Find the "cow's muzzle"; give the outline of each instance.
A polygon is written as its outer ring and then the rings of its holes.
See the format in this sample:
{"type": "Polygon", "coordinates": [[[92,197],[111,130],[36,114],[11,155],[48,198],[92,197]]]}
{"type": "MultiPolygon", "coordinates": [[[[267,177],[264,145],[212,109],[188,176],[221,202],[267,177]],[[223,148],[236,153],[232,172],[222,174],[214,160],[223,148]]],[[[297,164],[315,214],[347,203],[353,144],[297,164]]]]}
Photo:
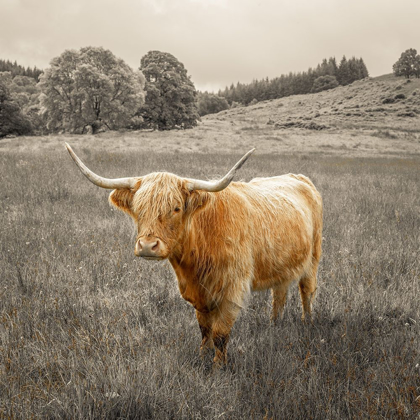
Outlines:
{"type": "Polygon", "coordinates": [[[135,255],[147,259],[160,260],[166,258],[167,254],[166,247],[163,242],[159,238],[151,237],[140,237],[137,241],[135,247],[135,255]]]}

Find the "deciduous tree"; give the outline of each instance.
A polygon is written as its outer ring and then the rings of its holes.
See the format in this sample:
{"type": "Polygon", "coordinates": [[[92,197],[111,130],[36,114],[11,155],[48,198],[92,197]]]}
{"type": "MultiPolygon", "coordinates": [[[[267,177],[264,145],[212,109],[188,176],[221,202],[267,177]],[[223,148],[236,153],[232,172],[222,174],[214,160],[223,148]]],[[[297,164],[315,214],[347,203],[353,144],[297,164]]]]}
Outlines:
{"type": "Polygon", "coordinates": [[[79,50],[67,50],[62,54],[51,61],[51,65],[40,78],[40,85],[44,94],[42,104],[47,110],[47,117],[49,128],[55,130],[73,132],[81,132],[90,125],[95,133],[103,124],[112,130],[129,125],[137,110],[144,102],[144,77],[139,71],[134,71],[122,60],[114,56],[111,51],[101,48],[87,47],[79,50]]]}
{"type": "Polygon", "coordinates": [[[416,63],[418,55],[416,49],[410,48],[403,52],[400,57],[398,61],[393,65],[393,71],[395,76],[403,76],[407,78],[415,74],[416,63]]]}
{"type": "Polygon", "coordinates": [[[13,99],[7,85],[4,80],[0,80],[0,138],[9,135],[21,135],[30,134],[32,131],[32,127],[28,118],[22,114],[18,105],[13,99]]]}
{"type": "Polygon", "coordinates": [[[327,76],[321,76],[316,79],[315,80],[312,88],[312,92],[314,93],[326,90],[332,89],[338,86],[339,86],[339,84],[335,76],[325,75],[327,76]]]}
{"type": "Polygon", "coordinates": [[[162,130],[172,129],[177,127],[190,128],[196,125],[199,118],[196,101],[197,92],[183,64],[172,55],[168,53],[157,51],[151,51],[141,58],[141,65],[140,69],[146,79],[146,83],[145,88],[147,93],[145,103],[141,108],[139,113],[144,119],[146,125],[155,128],[162,130]]]}
{"type": "Polygon", "coordinates": [[[415,58],[414,64],[413,67],[413,74],[418,78],[420,78],[420,55],[417,55],[415,58]]]}
{"type": "Polygon", "coordinates": [[[218,95],[206,92],[199,92],[197,101],[198,105],[198,111],[200,116],[203,116],[209,114],[217,113],[224,110],[229,108],[229,105],[226,99],[218,95]]]}

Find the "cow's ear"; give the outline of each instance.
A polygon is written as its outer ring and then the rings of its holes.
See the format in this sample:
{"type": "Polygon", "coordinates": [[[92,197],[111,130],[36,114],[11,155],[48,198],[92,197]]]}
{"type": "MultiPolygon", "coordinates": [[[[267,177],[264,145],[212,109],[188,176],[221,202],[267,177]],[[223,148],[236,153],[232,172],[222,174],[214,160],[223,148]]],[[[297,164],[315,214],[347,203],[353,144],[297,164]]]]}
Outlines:
{"type": "Polygon", "coordinates": [[[109,197],[109,200],[111,204],[130,215],[132,217],[134,217],[134,214],[132,210],[132,206],[134,194],[133,190],[129,189],[117,189],[112,191],[109,197]]]}
{"type": "Polygon", "coordinates": [[[210,194],[208,192],[200,191],[192,191],[187,197],[185,204],[186,206],[185,210],[187,214],[191,214],[204,208],[207,204],[210,198],[210,194]]]}

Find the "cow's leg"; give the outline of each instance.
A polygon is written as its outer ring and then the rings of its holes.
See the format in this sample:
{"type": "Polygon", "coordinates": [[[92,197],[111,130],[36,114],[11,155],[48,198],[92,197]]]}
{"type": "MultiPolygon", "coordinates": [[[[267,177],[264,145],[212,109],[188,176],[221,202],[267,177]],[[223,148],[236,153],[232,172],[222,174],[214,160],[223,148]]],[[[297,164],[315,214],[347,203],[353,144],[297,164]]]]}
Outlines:
{"type": "Polygon", "coordinates": [[[203,313],[196,310],[196,315],[199,325],[202,336],[202,341],[200,347],[200,354],[202,358],[203,358],[207,350],[214,348],[214,345],[212,335],[212,327],[213,317],[211,313],[203,313]]]}
{"type": "Polygon", "coordinates": [[[225,300],[215,311],[212,331],[212,335],[215,348],[215,354],[214,363],[216,367],[227,364],[227,345],[229,340],[230,332],[239,313],[241,306],[232,302],[225,300]]]}
{"type": "Polygon", "coordinates": [[[317,284],[317,267],[314,267],[310,272],[300,279],[299,284],[299,289],[301,298],[302,306],[302,320],[305,320],[306,316],[311,320],[311,305],[315,295],[317,284]]]}
{"type": "Polygon", "coordinates": [[[287,295],[289,283],[282,283],[277,285],[272,288],[272,309],[271,322],[275,322],[279,314],[281,319],[283,319],[284,308],[287,299],[287,295]]]}

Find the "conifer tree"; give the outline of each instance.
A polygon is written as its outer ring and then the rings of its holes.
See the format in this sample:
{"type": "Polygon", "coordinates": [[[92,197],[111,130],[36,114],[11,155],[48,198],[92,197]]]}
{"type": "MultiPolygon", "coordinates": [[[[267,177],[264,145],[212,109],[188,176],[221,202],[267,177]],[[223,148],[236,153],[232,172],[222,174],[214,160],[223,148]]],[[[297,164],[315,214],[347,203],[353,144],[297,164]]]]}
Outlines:
{"type": "Polygon", "coordinates": [[[337,79],[340,85],[347,85],[352,82],[351,81],[351,76],[348,62],[345,56],[343,56],[340,62],[337,74],[337,79]]]}

